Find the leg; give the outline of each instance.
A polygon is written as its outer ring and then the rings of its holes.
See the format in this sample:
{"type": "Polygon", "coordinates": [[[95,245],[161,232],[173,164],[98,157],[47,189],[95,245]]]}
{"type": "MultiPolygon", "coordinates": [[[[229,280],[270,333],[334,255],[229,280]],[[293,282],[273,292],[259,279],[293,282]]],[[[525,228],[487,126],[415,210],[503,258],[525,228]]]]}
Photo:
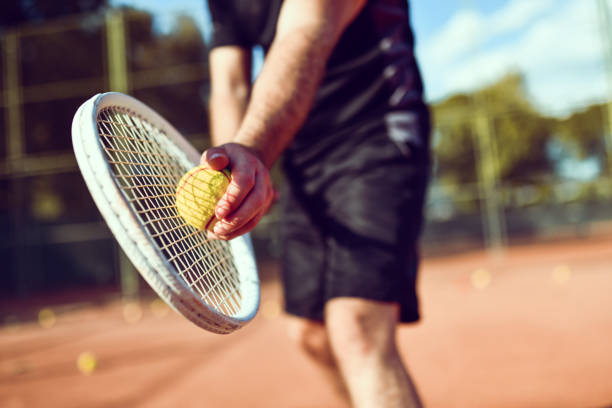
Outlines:
{"type": "Polygon", "coordinates": [[[300,349],[309,359],[327,378],[340,398],[344,400],[348,403],[349,399],[348,393],[339,372],[337,364],[333,354],[331,348],[325,327],[322,323],[300,318],[292,317],[288,322],[288,331],[289,335],[297,344],[300,349]]]}
{"type": "Polygon", "coordinates": [[[395,338],[398,319],[398,306],[392,303],[377,302],[354,298],[337,298],[329,301],[326,306],[325,314],[327,330],[331,346],[348,389],[354,408],[389,408],[422,407],[421,402],[415,387],[401,360],[396,344],[395,338]]]}

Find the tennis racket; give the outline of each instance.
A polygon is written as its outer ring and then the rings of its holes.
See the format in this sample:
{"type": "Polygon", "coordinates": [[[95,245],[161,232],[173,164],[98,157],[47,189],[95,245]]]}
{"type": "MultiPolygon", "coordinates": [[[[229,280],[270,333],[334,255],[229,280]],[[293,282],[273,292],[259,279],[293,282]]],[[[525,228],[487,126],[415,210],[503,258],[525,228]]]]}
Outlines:
{"type": "Polygon", "coordinates": [[[184,222],[177,212],[175,204],[176,186],[183,174],[199,163],[199,153],[162,117],[140,101],[121,93],[105,93],[96,95],[84,103],[75,114],[72,125],[73,146],[79,167],[91,194],[104,219],[122,248],[141,275],[163,300],[179,313],[200,327],[215,333],[230,333],[248,323],[256,314],[259,304],[259,282],[251,243],[248,235],[226,241],[207,239],[206,232],[197,230],[184,222]]]}

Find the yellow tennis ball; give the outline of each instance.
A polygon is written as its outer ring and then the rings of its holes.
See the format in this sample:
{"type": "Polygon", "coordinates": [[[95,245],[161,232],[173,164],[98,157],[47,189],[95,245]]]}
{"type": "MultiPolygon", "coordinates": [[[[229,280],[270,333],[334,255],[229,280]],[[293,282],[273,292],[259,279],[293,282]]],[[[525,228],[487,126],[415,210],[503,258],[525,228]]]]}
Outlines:
{"type": "Polygon", "coordinates": [[[97,360],[96,355],[90,352],[83,352],[78,355],[77,361],[77,367],[81,373],[86,374],[84,375],[89,375],[93,373],[97,367],[97,360]]]}
{"type": "Polygon", "coordinates": [[[184,220],[188,224],[199,230],[212,230],[216,221],[215,212],[215,208],[218,202],[225,192],[230,181],[230,173],[227,168],[222,171],[218,171],[202,166],[198,166],[186,173],[179,182],[176,191],[176,206],[179,214],[184,220]]]}

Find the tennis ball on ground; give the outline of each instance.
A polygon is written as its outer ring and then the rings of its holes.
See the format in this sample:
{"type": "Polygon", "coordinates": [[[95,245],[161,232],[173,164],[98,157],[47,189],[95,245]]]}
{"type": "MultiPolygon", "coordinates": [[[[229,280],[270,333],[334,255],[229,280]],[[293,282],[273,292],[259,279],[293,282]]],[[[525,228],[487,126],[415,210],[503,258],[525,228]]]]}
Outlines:
{"type": "Polygon", "coordinates": [[[473,287],[480,290],[485,289],[489,286],[492,280],[492,277],[488,270],[484,269],[483,267],[472,272],[471,277],[471,282],[473,287]]]}
{"type": "Polygon", "coordinates": [[[52,309],[48,308],[44,308],[39,311],[38,316],[38,320],[41,327],[46,328],[50,328],[54,326],[56,322],[56,318],[55,314],[52,309]]]}
{"type": "Polygon", "coordinates": [[[77,361],[77,367],[81,373],[86,374],[84,375],[89,375],[93,373],[97,367],[97,359],[94,353],[88,352],[83,352],[78,355],[77,361]]]}
{"type": "Polygon", "coordinates": [[[123,316],[125,321],[132,324],[138,322],[142,319],[143,313],[142,309],[138,302],[127,302],[123,308],[123,316]]]}
{"type": "Polygon", "coordinates": [[[186,173],[179,182],[176,191],[176,206],[179,214],[186,223],[199,230],[212,230],[217,220],[215,216],[215,208],[218,202],[225,192],[230,182],[230,173],[227,168],[222,171],[218,171],[202,166],[198,166],[186,173]]]}

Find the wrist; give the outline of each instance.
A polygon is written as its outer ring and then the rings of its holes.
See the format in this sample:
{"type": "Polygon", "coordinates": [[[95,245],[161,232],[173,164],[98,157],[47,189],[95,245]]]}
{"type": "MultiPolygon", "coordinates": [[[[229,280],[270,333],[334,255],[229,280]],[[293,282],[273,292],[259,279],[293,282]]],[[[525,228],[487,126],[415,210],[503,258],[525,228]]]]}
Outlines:
{"type": "Polygon", "coordinates": [[[272,167],[274,160],[268,157],[266,149],[257,142],[247,138],[241,138],[240,135],[237,135],[232,142],[239,145],[247,150],[252,154],[259,159],[260,162],[264,164],[265,167],[269,169],[272,167]]]}

